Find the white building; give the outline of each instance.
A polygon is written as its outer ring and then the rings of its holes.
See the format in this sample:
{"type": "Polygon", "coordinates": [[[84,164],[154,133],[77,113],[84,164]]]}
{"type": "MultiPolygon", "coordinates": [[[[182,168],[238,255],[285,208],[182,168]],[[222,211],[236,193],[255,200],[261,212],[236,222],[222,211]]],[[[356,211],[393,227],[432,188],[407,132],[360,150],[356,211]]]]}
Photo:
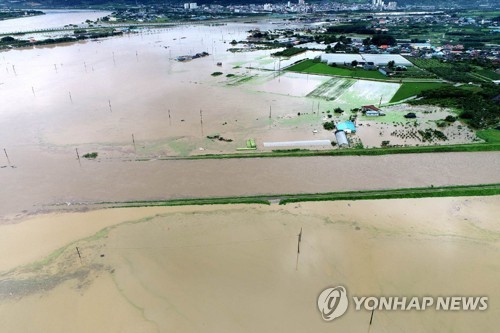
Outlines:
{"type": "Polygon", "coordinates": [[[389,10],[396,10],[397,8],[397,2],[390,2],[388,3],[386,8],[389,10]]]}
{"type": "Polygon", "coordinates": [[[377,66],[383,66],[387,65],[389,61],[394,61],[396,66],[412,66],[412,63],[403,57],[399,55],[395,54],[353,54],[331,53],[325,53],[320,55],[320,61],[326,63],[330,65],[334,63],[338,65],[349,65],[355,60],[362,65],[366,63],[372,63],[377,66]]]}

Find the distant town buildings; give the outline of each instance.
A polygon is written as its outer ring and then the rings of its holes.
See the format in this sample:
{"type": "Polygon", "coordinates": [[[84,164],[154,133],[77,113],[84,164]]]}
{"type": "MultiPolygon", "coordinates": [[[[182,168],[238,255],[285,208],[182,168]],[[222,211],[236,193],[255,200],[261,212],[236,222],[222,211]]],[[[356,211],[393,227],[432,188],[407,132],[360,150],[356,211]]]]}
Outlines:
{"type": "Polygon", "coordinates": [[[396,10],[397,8],[397,2],[390,2],[388,3],[386,8],[389,10],[396,10]]]}
{"type": "Polygon", "coordinates": [[[382,0],[372,0],[372,8],[381,10],[383,9],[392,10],[396,10],[397,8],[397,2],[393,1],[387,3],[387,4],[382,0]]]}
{"type": "Polygon", "coordinates": [[[184,3],[184,9],[197,9],[198,7],[197,3],[184,3]]]}

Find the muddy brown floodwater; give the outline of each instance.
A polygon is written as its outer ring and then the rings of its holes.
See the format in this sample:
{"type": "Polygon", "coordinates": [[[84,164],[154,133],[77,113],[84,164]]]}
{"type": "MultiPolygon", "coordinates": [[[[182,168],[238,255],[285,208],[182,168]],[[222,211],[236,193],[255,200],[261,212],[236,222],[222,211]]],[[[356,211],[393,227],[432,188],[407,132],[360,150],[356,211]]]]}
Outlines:
{"type": "Polygon", "coordinates": [[[376,311],[371,332],[471,332],[495,332],[499,326],[500,268],[500,196],[476,198],[452,198],[306,203],[281,206],[240,206],[126,208],[78,213],[41,215],[16,224],[0,226],[0,321],[5,332],[174,332],[266,332],[275,331],[298,332],[367,331],[370,314],[367,310],[356,311],[352,303],[344,316],[327,323],[322,320],[316,304],[317,295],[326,287],[344,285],[350,295],[417,296],[489,296],[488,311],[376,311]],[[297,234],[302,227],[303,231],[300,256],[297,263],[297,234]],[[75,247],[81,252],[82,260],[78,259],[75,247]]]}
{"type": "MultiPolygon", "coordinates": [[[[163,157],[234,151],[252,137],[258,142],[333,139],[331,132],[321,130],[321,113],[334,105],[303,95],[294,75],[276,79],[276,73],[249,69],[252,62],[270,66],[269,51],[228,53],[229,41],[245,39],[248,30],[260,25],[234,23],[223,26],[183,26],[99,41],[0,52],[0,149],[8,151],[9,159],[0,155],[0,325],[2,332],[276,332],[366,331],[370,313],[350,309],[346,315],[333,323],[322,322],[315,299],[326,286],[345,285],[351,295],[423,296],[474,295],[491,297],[490,308],[483,312],[377,312],[371,332],[497,331],[499,326],[500,234],[500,197],[307,203],[282,206],[247,206],[163,207],[48,213],[64,206],[87,208],[97,202],[321,192],[490,183],[500,183],[500,152],[331,157],[188,160],[158,160],[163,157]],[[174,57],[207,51],[212,55],[181,64],[174,57]],[[98,151],[98,159],[76,161],[76,148],[81,155],[98,151]],[[301,227],[304,231],[300,257],[296,257],[297,235],[301,227]],[[216,133],[233,142],[206,139],[207,135],[216,133]]],[[[301,75],[300,80],[314,86],[317,82],[301,75]]]]}
{"type": "Polygon", "coordinates": [[[182,198],[300,193],[316,193],[340,191],[452,185],[494,183],[500,182],[500,153],[460,153],[330,157],[238,159],[208,160],[180,160],[129,162],[119,160],[83,161],[80,167],[73,155],[59,154],[50,152],[34,161],[29,156],[12,154],[11,158],[18,167],[0,169],[0,178],[2,186],[0,212],[2,216],[19,213],[24,210],[31,213],[42,211],[49,205],[64,203],[94,203],[99,202],[182,198]]]}

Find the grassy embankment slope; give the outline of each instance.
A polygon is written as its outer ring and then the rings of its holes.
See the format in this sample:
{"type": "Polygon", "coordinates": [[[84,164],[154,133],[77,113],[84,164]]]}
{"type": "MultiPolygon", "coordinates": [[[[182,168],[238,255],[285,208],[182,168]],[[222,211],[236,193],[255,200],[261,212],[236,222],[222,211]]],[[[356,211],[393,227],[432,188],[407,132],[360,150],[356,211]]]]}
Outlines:
{"type": "Polygon", "coordinates": [[[166,200],[150,201],[105,202],[97,204],[112,208],[127,207],[171,206],[192,205],[238,204],[261,204],[268,205],[271,200],[279,200],[279,204],[284,204],[296,202],[315,201],[361,200],[391,199],[402,198],[448,197],[467,196],[483,196],[500,195],[500,184],[482,184],[476,185],[438,187],[411,188],[384,190],[356,191],[303,194],[291,194],[250,196],[246,197],[228,197],[214,198],[166,200]]]}

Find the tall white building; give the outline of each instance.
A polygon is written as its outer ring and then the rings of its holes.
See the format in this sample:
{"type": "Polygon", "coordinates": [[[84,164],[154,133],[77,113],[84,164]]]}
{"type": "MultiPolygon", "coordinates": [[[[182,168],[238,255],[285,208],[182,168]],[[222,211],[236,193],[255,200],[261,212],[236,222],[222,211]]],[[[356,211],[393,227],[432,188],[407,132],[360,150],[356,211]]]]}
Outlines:
{"type": "Polygon", "coordinates": [[[384,1],[382,0],[372,0],[372,6],[375,7],[384,7],[384,1]]]}
{"type": "Polygon", "coordinates": [[[386,8],[390,10],[396,10],[397,8],[397,2],[390,2],[388,3],[386,8]]]}

